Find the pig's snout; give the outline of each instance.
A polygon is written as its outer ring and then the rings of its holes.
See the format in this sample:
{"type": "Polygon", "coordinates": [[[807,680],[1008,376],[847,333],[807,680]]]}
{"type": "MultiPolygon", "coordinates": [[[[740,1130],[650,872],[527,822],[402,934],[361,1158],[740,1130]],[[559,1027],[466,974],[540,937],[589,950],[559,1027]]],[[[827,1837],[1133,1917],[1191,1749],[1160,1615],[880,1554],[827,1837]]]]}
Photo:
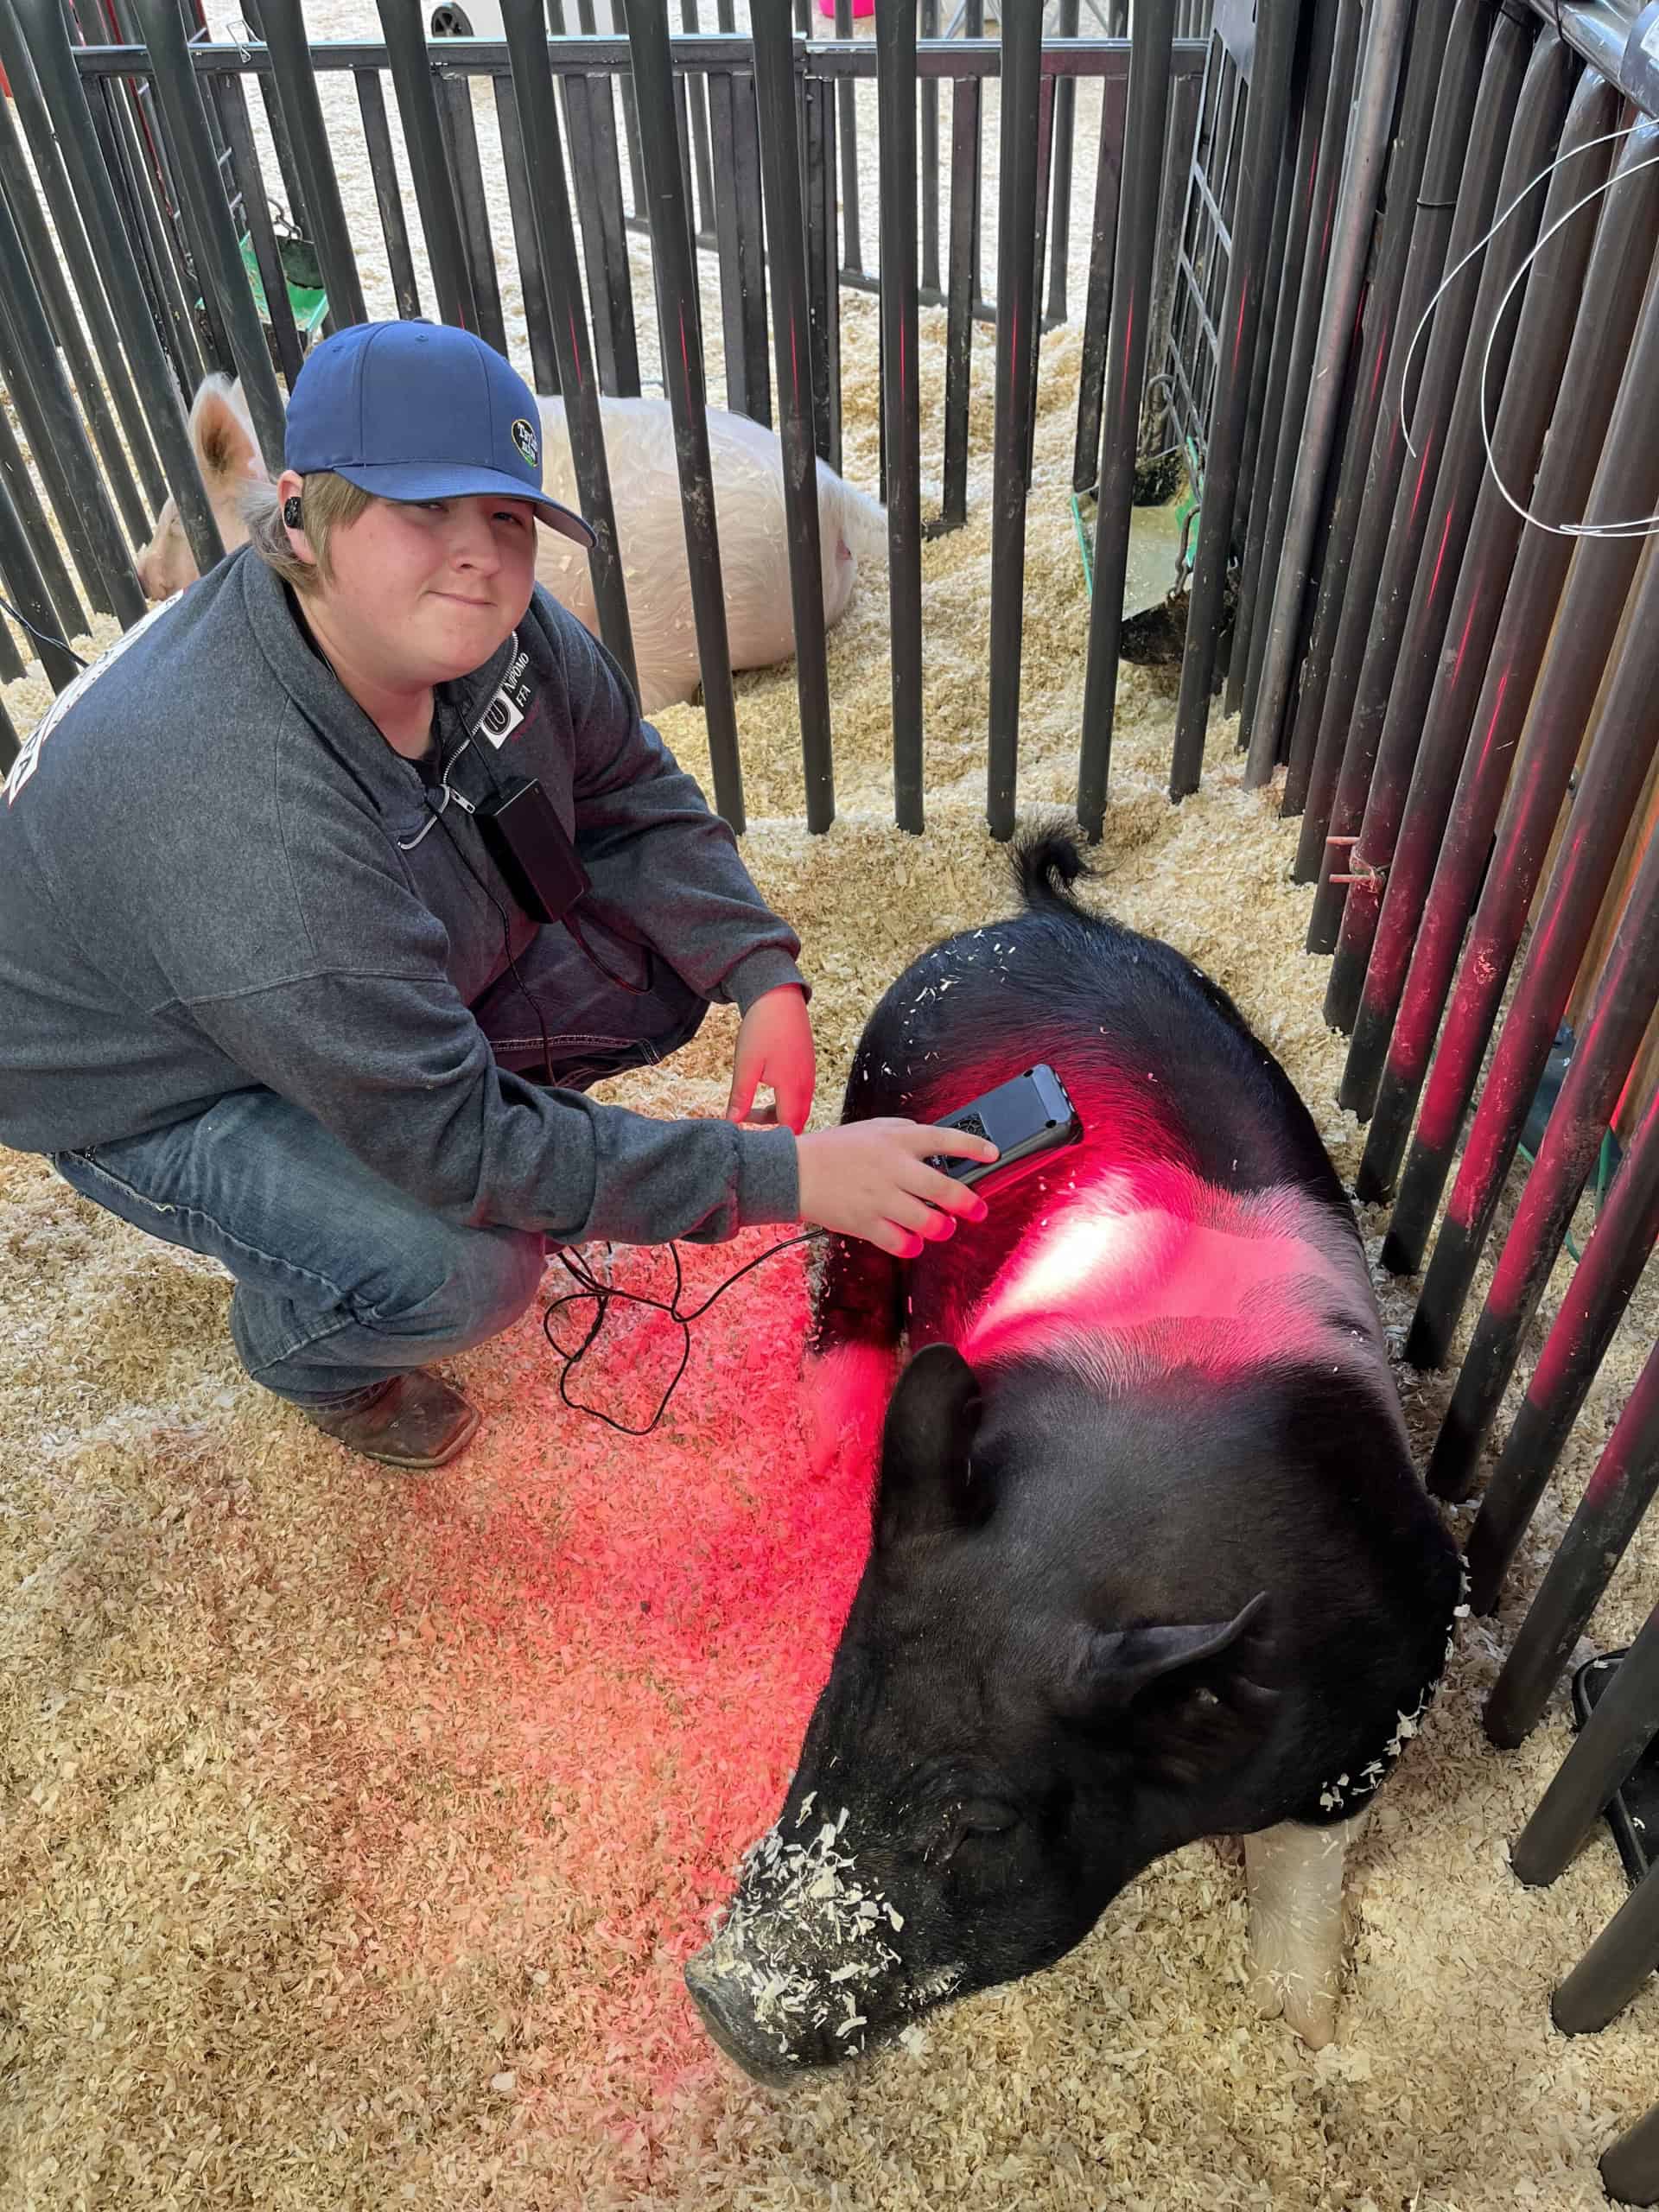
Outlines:
{"type": "Polygon", "coordinates": [[[722,1974],[711,1960],[712,1947],[686,1962],[684,1980],[707,2031],[718,2048],[756,2082],[777,2088],[799,2071],[782,2060],[774,2044],[764,2040],[748,1999],[735,1974],[722,1974]]]}

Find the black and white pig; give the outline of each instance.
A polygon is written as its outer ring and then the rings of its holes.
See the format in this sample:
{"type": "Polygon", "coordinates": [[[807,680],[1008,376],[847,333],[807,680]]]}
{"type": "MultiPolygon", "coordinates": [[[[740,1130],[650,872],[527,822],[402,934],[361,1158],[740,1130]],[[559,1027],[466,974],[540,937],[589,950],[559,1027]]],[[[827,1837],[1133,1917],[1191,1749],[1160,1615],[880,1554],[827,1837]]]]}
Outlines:
{"type": "Polygon", "coordinates": [[[1046,833],[1016,851],[1024,912],[936,944],[888,990],[864,1030],[842,1115],[937,1120],[1039,1060],[1053,1065],[1080,1111],[1084,1141],[990,1198],[988,1217],[904,1267],[867,1243],[832,1240],[817,1287],[808,1360],[808,1425],[820,1462],[884,1420],[870,1553],[778,1823],[747,1855],[731,1910],[685,1977],[715,2041],[759,2079],[844,2059],[946,1999],[1042,1969],[1081,1942],[1119,1891],[1158,1857],[1207,1835],[1243,1835],[1257,1999],[1317,2046],[1332,2035],[1341,1950],[1344,1847],[1439,1681],[1461,1599],[1459,1559],[1413,1468],[1355,1219],[1306,1106],[1224,993],[1174,950],[1084,910],[1070,891],[1083,861],[1069,836],[1046,833]],[[901,1336],[913,1354],[893,1388],[901,1336]]]}

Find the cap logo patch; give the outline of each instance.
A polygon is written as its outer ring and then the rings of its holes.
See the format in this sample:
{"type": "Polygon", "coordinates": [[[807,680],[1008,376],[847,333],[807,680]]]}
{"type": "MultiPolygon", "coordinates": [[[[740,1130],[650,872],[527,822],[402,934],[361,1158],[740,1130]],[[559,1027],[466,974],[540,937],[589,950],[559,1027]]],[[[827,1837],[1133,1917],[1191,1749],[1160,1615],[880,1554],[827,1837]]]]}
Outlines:
{"type": "Polygon", "coordinates": [[[512,423],[510,433],[513,444],[528,466],[533,468],[538,465],[539,453],[538,442],[534,427],[527,419],[519,416],[512,423]]]}

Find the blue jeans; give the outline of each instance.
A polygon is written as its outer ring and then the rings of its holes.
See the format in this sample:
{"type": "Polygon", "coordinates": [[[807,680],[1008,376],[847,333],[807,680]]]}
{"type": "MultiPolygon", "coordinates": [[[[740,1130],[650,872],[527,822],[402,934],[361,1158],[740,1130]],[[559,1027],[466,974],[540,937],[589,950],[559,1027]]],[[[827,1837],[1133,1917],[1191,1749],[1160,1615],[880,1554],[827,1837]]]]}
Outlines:
{"type": "MultiPolygon", "coordinates": [[[[52,1156],[54,1168],[79,1192],[152,1236],[218,1259],[236,1278],[230,1321],[235,1349],[251,1377],[300,1407],[344,1412],[369,1402],[395,1375],[469,1349],[512,1325],[534,1298],[544,1268],[544,1239],[538,1230],[457,1225],[429,1211],[370,1169],[310,1116],[273,1091],[257,1086],[224,1096],[204,1113],[143,1135],[52,1156]]],[[[658,958],[649,990],[634,995],[605,981],[560,931],[545,928],[518,966],[542,1009],[557,1013],[544,1057],[540,1025],[511,975],[488,990],[473,1008],[502,1066],[574,1090],[666,1056],[696,1034],[707,1004],[658,958]]],[[[590,931],[590,941],[616,973],[632,980],[641,965],[631,950],[590,931]]]]}

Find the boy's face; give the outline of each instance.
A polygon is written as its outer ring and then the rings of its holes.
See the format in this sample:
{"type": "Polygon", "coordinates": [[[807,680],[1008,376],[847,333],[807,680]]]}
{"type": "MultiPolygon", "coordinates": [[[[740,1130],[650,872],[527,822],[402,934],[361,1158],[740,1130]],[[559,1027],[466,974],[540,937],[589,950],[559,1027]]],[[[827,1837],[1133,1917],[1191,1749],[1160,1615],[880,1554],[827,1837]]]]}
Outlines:
{"type": "Polygon", "coordinates": [[[360,665],[374,667],[388,683],[431,684],[451,681],[480,666],[505,641],[525,615],[534,585],[537,527],[531,503],[510,498],[470,496],[432,502],[395,503],[377,499],[359,518],[332,531],[328,549],[333,579],[317,592],[334,633],[353,648],[360,665]]]}

